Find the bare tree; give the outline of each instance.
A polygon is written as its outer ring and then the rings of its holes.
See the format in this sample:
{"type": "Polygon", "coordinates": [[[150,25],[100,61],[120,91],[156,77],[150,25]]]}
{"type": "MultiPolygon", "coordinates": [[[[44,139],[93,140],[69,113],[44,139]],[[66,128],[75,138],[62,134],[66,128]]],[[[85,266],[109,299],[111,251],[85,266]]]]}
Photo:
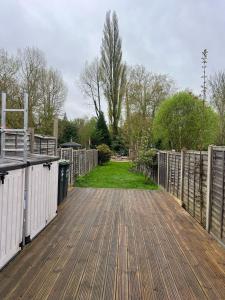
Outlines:
{"type": "Polygon", "coordinates": [[[156,110],[162,101],[171,94],[174,89],[174,83],[167,75],[157,74],[152,73],[146,70],[144,66],[139,65],[128,68],[128,74],[126,96],[125,102],[126,116],[126,121],[125,123],[130,147],[138,150],[139,146],[142,142],[142,137],[146,138],[146,136],[151,136],[151,127],[153,119],[155,115],[156,110]]]}
{"type": "Polygon", "coordinates": [[[18,51],[18,56],[20,64],[20,73],[21,83],[22,89],[28,93],[29,97],[29,107],[28,111],[29,121],[29,126],[34,128],[37,116],[37,109],[40,103],[40,82],[42,70],[46,68],[46,63],[44,55],[39,49],[35,48],[26,48],[18,51]]]}
{"type": "MultiPolygon", "coordinates": [[[[0,92],[4,92],[7,93],[7,105],[8,105],[12,108],[18,108],[22,107],[22,100],[21,89],[19,84],[18,79],[19,64],[17,58],[9,55],[6,50],[2,49],[0,49],[0,92]]],[[[10,127],[14,126],[12,127],[20,128],[22,124],[22,117],[21,113],[16,113],[12,114],[8,113],[7,116],[7,125],[10,127]]]]}
{"type": "Polygon", "coordinates": [[[225,145],[225,73],[224,71],[220,71],[211,77],[209,81],[210,93],[210,101],[212,105],[216,110],[218,113],[220,122],[220,130],[218,139],[218,143],[221,145],[225,145]]]}
{"type": "Polygon", "coordinates": [[[38,115],[38,130],[45,134],[52,134],[52,131],[54,118],[60,116],[62,113],[62,108],[66,97],[67,91],[62,77],[60,73],[56,70],[50,68],[50,69],[42,69],[39,85],[40,101],[37,109],[38,115]]]}
{"type": "Polygon", "coordinates": [[[134,67],[131,67],[129,71],[128,88],[128,92],[130,101],[129,102],[131,107],[131,111],[137,111],[141,113],[143,117],[149,116],[153,118],[156,110],[160,103],[169,95],[170,95],[173,90],[174,84],[172,80],[166,75],[152,73],[146,70],[144,66],[138,65],[134,67]]]}
{"type": "Polygon", "coordinates": [[[119,35],[118,20],[116,13],[114,11],[111,19],[111,13],[109,10],[106,15],[106,19],[103,32],[103,36],[101,50],[101,64],[103,77],[103,84],[104,94],[108,102],[108,111],[110,124],[112,128],[112,134],[114,138],[118,133],[118,126],[121,115],[122,100],[123,100],[125,94],[126,82],[126,67],[122,61],[122,46],[121,39],[119,35]]]}
{"type": "Polygon", "coordinates": [[[12,92],[12,89],[15,84],[17,84],[17,75],[19,68],[18,60],[12,56],[9,56],[9,55],[6,50],[2,49],[0,49],[0,90],[8,93],[8,94],[12,92]]]}
{"type": "Polygon", "coordinates": [[[101,70],[98,58],[95,58],[93,62],[84,64],[86,65],[80,77],[80,83],[81,89],[84,93],[84,94],[92,99],[95,109],[96,116],[98,117],[101,111],[101,91],[102,87],[101,74],[101,70]]]}

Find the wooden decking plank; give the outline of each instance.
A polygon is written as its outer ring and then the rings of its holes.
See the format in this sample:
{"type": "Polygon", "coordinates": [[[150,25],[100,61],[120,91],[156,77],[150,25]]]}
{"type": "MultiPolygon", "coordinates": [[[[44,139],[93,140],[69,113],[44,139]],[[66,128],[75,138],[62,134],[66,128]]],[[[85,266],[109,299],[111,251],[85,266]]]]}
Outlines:
{"type": "Polygon", "coordinates": [[[129,299],[134,300],[142,299],[141,289],[140,276],[140,267],[138,263],[137,252],[137,250],[135,240],[135,235],[133,225],[132,215],[131,211],[134,207],[131,207],[131,199],[130,201],[131,196],[129,192],[130,191],[127,192],[126,205],[128,214],[128,218],[127,222],[128,226],[128,291],[129,299]]]}
{"type": "Polygon", "coordinates": [[[143,202],[140,209],[141,211],[141,215],[146,215],[146,218],[152,217],[151,227],[146,220],[145,227],[143,229],[143,233],[145,242],[149,257],[148,256],[148,261],[150,268],[156,268],[158,273],[160,274],[160,279],[163,283],[167,292],[167,299],[180,299],[180,295],[173,274],[174,273],[171,269],[170,263],[166,257],[162,246],[161,241],[158,236],[159,232],[158,231],[157,214],[151,214],[151,211],[155,211],[152,208],[151,198],[149,198],[149,193],[145,193],[143,192],[141,196],[142,202],[143,202]],[[148,205],[146,205],[146,201],[148,201],[148,205]],[[150,205],[150,210],[149,208],[150,205]]]}
{"type": "Polygon", "coordinates": [[[87,259],[87,262],[80,281],[79,287],[76,290],[75,287],[76,278],[71,284],[72,288],[72,292],[73,298],[80,299],[89,299],[91,295],[92,289],[92,284],[93,278],[95,275],[96,266],[98,261],[99,254],[101,250],[102,243],[105,235],[105,231],[107,226],[107,220],[109,216],[109,214],[112,208],[112,203],[111,199],[108,198],[110,197],[106,197],[106,201],[108,201],[108,203],[104,211],[104,214],[102,219],[100,223],[96,225],[94,226],[96,226],[98,230],[96,238],[92,247],[90,250],[90,254],[87,259]]]}
{"type": "MultiPolygon", "coordinates": [[[[135,241],[137,252],[137,257],[138,263],[140,267],[140,278],[141,290],[142,298],[145,299],[157,299],[159,293],[160,295],[164,293],[164,289],[163,285],[159,291],[154,284],[154,279],[158,277],[158,273],[154,274],[151,273],[155,271],[157,272],[157,270],[153,270],[148,266],[147,259],[148,255],[146,247],[143,236],[142,229],[140,224],[140,220],[138,214],[138,206],[140,205],[140,201],[139,197],[138,192],[134,191],[135,192],[130,192],[132,196],[130,199],[132,210],[131,215],[135,237],[135,241]],[[161,292],[162,289],[162,293],[161,292]]],[[[160,280],[156,283],[160,282],[160,280]]]]}
{"type": "Polygon", "coordinates": [[[92,284],[92,288],[91,299],[94,300],[102,299],[102,295],[104,291],[104,281],[106,277],[107,273],[107,269],[109,256],[110,247],[111,249],[112,236],[114,225],[115,212],[117,208],[116,205],[116,201],[113,201],[114,195],[114,194],[113,190],[112,190],[108,192],[108,196],[111,200],[113,207],[112,207],[110,215],[108,219],[106,231],[101,249],[101,255],[98,262],[97,267],[95,271],[95,276],[92,284]]]}
{"type": "MultiPolygon", "coordinates": [[[[127,214],[124,199],[125,201],[124,195],[123,197],[121,189],[117,191],[118,195],[118,198],[122,200],[120,201],[119,220],[119,240],[118,251],[117,268],[117,272],[116,295],[115,299],[122,300],[127,300],[128,298],[128,281],[127,260],[127,223],[126,218],[127,220],[127,214]]],[[[124,193],[126,194],[126,190],[125,192],[124,193]]]]}
{"type": "Polygon", "coordinates": [[[106,275],[104,282],[104,287],[102,297],[102,299],[108,300],[109,299],[114,299],[115,297],[116,283],[117,261],[117,257],[119,240],[119,212],[120,198],[119,200],[116,193],[114,193],[114,197],[113,201],[115,201],[117,207],[116,207],[114,223],[110,248],[108,257],[106,275]]]}

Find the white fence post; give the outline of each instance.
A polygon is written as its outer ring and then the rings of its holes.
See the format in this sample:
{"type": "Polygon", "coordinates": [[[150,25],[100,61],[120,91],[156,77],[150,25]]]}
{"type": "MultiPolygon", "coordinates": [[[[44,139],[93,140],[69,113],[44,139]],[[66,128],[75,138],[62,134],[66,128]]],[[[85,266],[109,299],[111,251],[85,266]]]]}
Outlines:
{"type": "Polygon", "coordinates": [[[212,172],[212,159],[213,147],[211,144],[208,148],[208,162],[207,179],[207,190],[206,207],[206,229],[209,233],[210,229],[210,225],[211,211],[211,190],[212,172]]]}

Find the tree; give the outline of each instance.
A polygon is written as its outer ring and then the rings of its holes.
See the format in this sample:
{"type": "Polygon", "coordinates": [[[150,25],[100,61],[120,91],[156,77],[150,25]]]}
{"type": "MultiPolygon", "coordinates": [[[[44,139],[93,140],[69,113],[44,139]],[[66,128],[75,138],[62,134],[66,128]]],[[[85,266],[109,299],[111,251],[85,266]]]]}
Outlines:
{"type": "Polygon", "coordinates": [[[68,142],[73,141],[77,142],[78,138],[78,129],[76,123],[67,119],[66,114],[65,114],[63,119],[59,119],[59,136],[58,140],[59,144],[62,144],[68,142]]]}
{"type": "Polygon", "coordinates": [[[43,52],[36,48],[29,48],[29,47],[22,50],[18,50],[18,54],[20,65],[20,73],[21,83],[22,89],[28,93],[29,97],[28,117],[29,123],[29,127],[35,128],[37,121],[37,116],[38,114],[37,109],[40,103],[41,99],[40,87],[40,83],[42,72],[46,67],[46,61],[43,52]]]}
{"type": "MultiPolygon", "coordinates": [[[[0,49],[0,91],[7,92],[7,106],[11,108],[23,108],[23,96],[24,92],[28,93],[29,100],[28,115],[29,127],[31,127],[43,134],[53,134],[53,122],[54,118],[60,116],[63,105],[66,95],[66,88],[61,75],[58,71],[48,67],[43,53],[38,48],[25,48],[27,49],[18,50],[17,56],[10,56],[4,49],[0,49]]],[[[7,126],[15,128],[19,128],[23,127],[23,114],[15,112],[12,114],[7,112],[7,126]]]]}
{"type": "Polygon", "coordinates": [[[96,58],[93,62],[89,64],[87,63],[86,62],[85,67],[80,77],[80,83],[81,89],[84,93],[84,94],[92,99],[94,106],[96,115],[98,118],[101,111],[101,91],[102,87],[101,74],[101,70],[98,58],[96,58]]]}
{"type": "Polygon", "coordinates": [[[183,148],[190,149],[200,149],[203,145],[203,149],[206,149],[208,145],[214,143],[218,130],[218,115],[208,106],[204,106],[204,130],[202,130],[202,113],[203,105],[202,100],[200,100],[191,93],[181,92],[162,102],[156,114],[153,125],[153,131],[155,142],[161,141],[162,146],[166,149],[174,149],[179,151],[183,148]]]}
{"type": "Polygon", "coordinates": [[[109,132],[105,119],[104,114],[103,112],[99,112],[99,117],[98,115],[96,126],[96,130],[93,134],[92,139],[92,144],[96,145],[105,144],[109,146],[111,145],[111,140],[109,132]]]}
{"type": "Polygon", "coordinates": [[[122,48],[121,39],[119,35],[118,21],[116,13],[114,11],[111,19],[111,13],[109,10],[106,15],[106,19],[103,32],[103,36],[101,50],[101,63],[104,94],[107,100],[108,104],[108,111],[110,124],[112,131],[113,139],[118,133],[118,126],[121,114],[122,101],[125,94],[126,80],[126,67],[122,61],[122,48]]]}
{"type": "Polygon", "coordinates": [[[219,130],[218,143],[221,145],[225,145],[225,72],[221,71],[212,76],[209,81],[210,90],[211,102],[212,105],[218,113],[219,117],[219,130]]]}
{"type": "Polygon", "coordinates": [[[8,95],[14,94],[14,87],[18,85],[17,79],[17,75],[19,68],[19,64],[17,59],[12,56],[9,56],[9,55],[6,50],[2,49],[0,49],[0,90],[7,93],[8,95]]]}
{"type": "Polygon", "coordinates": [[[62,107],[65,100],[66,94],[67,91],[62,77],[60,73],[56,70],[51,68],[49,69],[43,69],[41,73],[40,82],[40,97],[41,97],[39,105],[37,109],[38,115],[38,125],[37,130],[43,134],[52,135],[54,119],[60,116],[62,112],[62,107]]]}
{"type": "Polygon", "coordinates": [[[142,139],[148,135],[151,137],[151,132],[153,119],[157,108],[163,100],[170,95],[174,88],[174,83],[167,75],[157,74],[152,73],[146,70],[144,66],[140,65],[128,68],[127,84],[125,104],[126,118],[124,126],[125,132],[127,136],[127,140],[129,141],[129,147],[138,151],[142,143],[142,139]]]}
{"type": "MultiPolygon", "coordinates": [[[[11,108],[22,108],[23,100],[20,86],[18,80],[18,76],[19,66],[18,59],[14,57],[9,55],[6,50],[0,48],[0,92],[3,92],[7,93],[7,105],[11,108]]],[[[7,113],[7,126],[17,128],[21,128],[23,124],[23,118],[21,113],[14,113],[13,114],[7,113]]]]}
{"type": "Polygon", "coordinates": [[[78,129],[78,142],[82,144],[83,147],[88,148],[91,146],[92,142],[91,140],[93,135],[94,135],[96,128],[96,118],[94,117],[90,118],[92,119],[85,118],[81,119],[83,118],[75,119],[74,121],[78,129]]]}

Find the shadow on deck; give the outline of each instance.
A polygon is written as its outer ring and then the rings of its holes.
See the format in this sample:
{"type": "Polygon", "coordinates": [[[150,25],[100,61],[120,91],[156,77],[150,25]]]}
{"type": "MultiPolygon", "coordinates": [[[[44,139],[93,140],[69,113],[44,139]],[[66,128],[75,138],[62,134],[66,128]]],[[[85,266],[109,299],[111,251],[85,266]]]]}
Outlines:
{"type": "Polygon", "coordinates": [[[67,201],[61,206],[58,217],[0,273],[0,299],[99,299],[218,299],[225,299],[225,251],[202,227],[167,194],[161,191],[122,190],[110,189],[76,189],[71,192],[67,201]]]}

